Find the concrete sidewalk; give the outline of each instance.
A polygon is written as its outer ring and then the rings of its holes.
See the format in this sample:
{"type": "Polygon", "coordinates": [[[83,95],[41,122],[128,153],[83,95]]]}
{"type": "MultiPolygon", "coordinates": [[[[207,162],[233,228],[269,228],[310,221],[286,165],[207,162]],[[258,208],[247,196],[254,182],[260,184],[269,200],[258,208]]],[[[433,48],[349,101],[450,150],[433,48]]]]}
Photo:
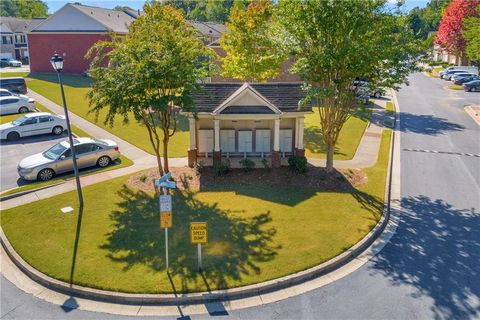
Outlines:
{"type": "MultiPolygon", "coordinates": [[[[101,139],[103,138],[115,140],[119,146],[122,153],[134,162],[133,166],[81,177],[81,182],[82,186],[86,186],[154,167],[157,165],[155,156],[151,155],[122,139],[86,120],[70,112],[70,118],[71,122],[84,131],[93,136],[101,139]]],[[[349,160],[334,160],[334,166],[337,168],[364,168],[372,166],[376,163],[378,153],[381,141],[383,127],[381,123],[384,118],[386,102],[386,100],[375,100],[377,108],[373,112],[371,120],[362,137],[353,159],[349,160]]],[[[40,200],[71,191],[76,189],[75,181],[71,180],[64,183],[48,188],[40,190],[7,200],[0,202],[0,208],[3,210],[40,200]]],[[[63,114],[63,108],[50,100],[29,89],[29,95],[54,113],[63,114]]],[[[187,165],[187,158],[170,158],[169,163],[170,167],[182,167],[187,165]]],[[[321,159],[307,158],[308,162],[312,165],[318,167],[325,166],[326,159],[321,159]]]]}

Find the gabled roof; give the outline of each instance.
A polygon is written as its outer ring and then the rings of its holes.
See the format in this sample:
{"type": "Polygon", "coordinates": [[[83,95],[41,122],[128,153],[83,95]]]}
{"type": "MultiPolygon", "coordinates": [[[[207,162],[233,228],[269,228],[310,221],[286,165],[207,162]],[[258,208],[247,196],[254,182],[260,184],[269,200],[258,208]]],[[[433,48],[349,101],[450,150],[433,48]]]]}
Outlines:
{"type": "Polygon", "coordinates": [[[36,26],[40,23],[46,19],[44,18],[25,19],[13,17],[0,17],[0,19],[1,23],[7,26],[12,32],[17,33],[24,33],[29,32],[32,28],[36,26]]]}
{"type": "Polygon", "coordinates": [[[68,3],[57,11],[43,22],[31,30],[31,32],[88,32],[109,31],[123,34],[128,33],[128,27],[131,22],[135,20],[135,17],[123,11],[83,5],[68,3]],[[83,19],[83,24],[87,24],[88,21],[94,21],[99,26],[104,26],[97,30],[91,30],[79,27],[73,28],[64,24],[65,28],[49,30],[43,26],[50,22],[60,18],[58,17],[67,12],[71,13],[71,10],[76,10],[80,14],[83,19]],[[86,20],[86,17],[90,18],[92,20],[86,20]]]}
{"type": "MultiPolygon", "coordinates": [[[[305,96],[302,87],[302,83],[253,83],[248,85],[264,99],[276,108],[282,112],[307,112],[312,110],[310,104],[299,109],[299,103],[305,96]]],[[[192,98],[196,107],[198,112],[206,112],[211,113],[216,111],[221,113],[220,107],[226,103],[233,96],[238,93],[241,88],[246,84],[238,83],[204,83],[200,89],[192,93],[192,98]]],[[[235,106],[240,108],[243,113],[247,112],[244,109],[250,106],[235,106]]],[[[257,106],[253,106],[256,112],[260,110],[257,106]]],[[[267,106],[266,102],[263,106],[267,106]]]]}
{"type": "Polygon", "coordinates": [[[135,18],[128,14],[122,11],[91,6],[72,4],[72,6],[96,20],[107,27],[109,31],[120,33],[128,33],[128,27],[135,18]]]}

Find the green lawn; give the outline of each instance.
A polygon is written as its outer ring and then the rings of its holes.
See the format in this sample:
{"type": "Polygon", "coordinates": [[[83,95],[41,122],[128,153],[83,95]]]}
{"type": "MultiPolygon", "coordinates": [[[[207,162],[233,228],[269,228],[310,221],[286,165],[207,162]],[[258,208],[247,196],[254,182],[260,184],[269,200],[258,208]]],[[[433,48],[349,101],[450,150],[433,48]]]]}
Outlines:
{"type": "MultiPolygon", "coordinates": [[[[170,230],[170,262],[173,284],[177,292],[204,291],[208,286],[211,290],[254,283],[275,278],[314,266],[343,252],[361,239],[379,221],[383,201],[391,131],[384,131],[379,158],[375,166],[366,170],[369,182],[360,189],[343,192],[329,192],[309,188],[250,186],[233,186],[225,190],[206,188],[199,192],[177,192],[174,196],[173,226],[170,230]],[[209,243],[203,248],[204,274],[206,283],[197,271],[196,246],[189,244],[188,225],[192,221],[207,221],[209,225],[209,243]]],[[[151,194],[125,187],[128,177],[122,177],[84,188],[85,205],[74,268],[74,283],[98,288],[130,292],[172,292],[172,286],[165,271],[164,256],[164,233],[159,227],[158,200],[151,194]]],[[[71,267],[78,212],[66,214],[60,213],[60,208],[67,206],[77,207],[75,191],[0,212],[1,224],[9,240],[21,256],[34,267],[52,277],[66,281],[70,280],[71,267]]]]}
{"type": "MultiPolygon", "coordinates": [[[[348,160],[353,158],[369,120],[370,116],[370,110],[366,108],[348,119],[342,129],[335,149],[334,159],[341,160],[348,160]]],[[[314,107],[314,112],[305,116],[304,145],[307,157],[318,158],[326,158],[326,147],[323,141],[320,129],[318,109],[314,107]]]]}
{"type": "Polygon", "coordinates": [[[462,85],[458,85],[452,84],[453,85],[448,85],[447,87],[448,89],[457,90],[464,90],[464,87],[462,85]]]}
{"type": "MultiPolygon", "coordinates": [[[[134,118],[127,124],[123,124],[121,119],[118,119],[112,127],[103,123],[106,112],[102,112],[99,116],[98,122],[95,122],[95,114],[88,114],[89,107],[86,95],[90,87],[91,79],[83,76],[62,75],[68,108],[72,112],[92,122],[115,135],[127,141],[153,155],[153,152],[146,129],[135,122],[134,118]]],[[[55,74],[29,74],[31,79],[27,83],[28,87],[33,90],[58,104],[62,105],[61,95],[55,74]]],[[[186,116],[180,116],[180,119],[176,134],[171,138],[169,146],[169,157],[182,157],[186,156],[189,143],[188,122],[186,116]]]]}
{"type": "MultiPolygon", "coordinates": [[[[67,173],[55,177],[51,180],[42,182],[31,182],[23,186],[3,192],[0,195],[3,196],[9,195],[38,188],[55,184],[74,179],[73,173],[67,173]]],[[[123,156],[121,156],[117,161],[108,166],[104,168],[97,167],[82,169],[80,172],[81,176],[85,176],[102,172],[119,169],[125,167],[133,165],[133,161],[123,156]]]]}
{"type": "Polygon", "coordinates": [[[18,77],[27,77],[29,73],[27,72],[0,72],[0,78],[18,77]]]}

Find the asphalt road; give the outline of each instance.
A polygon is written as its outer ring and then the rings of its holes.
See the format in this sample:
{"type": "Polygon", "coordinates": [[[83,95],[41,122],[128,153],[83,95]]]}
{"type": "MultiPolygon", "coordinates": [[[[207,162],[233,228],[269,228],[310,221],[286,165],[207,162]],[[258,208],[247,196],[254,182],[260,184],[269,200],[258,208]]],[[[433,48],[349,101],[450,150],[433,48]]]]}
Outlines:
{"type": "Polygon", "coordinates": [[[0,140],[0,191],[2,191],[26,184],[29,183],[28,182],[20,178],[17,172],[17,166],[22,159],[31,155],[45,151],[56,143],[67,139],[67,134],[65,133],[60,136],[57,136],[50,134],[22,138],[17,141],[12,142],[5,140],[0,140]]]}
{"type": "MultiPolygon", "coordinates": [[[[437,79],[431,79],[421,74],[411,76],[411,86],[403,88],[397,95],[401,108],[401,179],[401,205],[400,222],[396,233],[380,254],[350,275],[317,290],[268,305],[236,311],[222,318],[244,319],[480,319],[480,158],[473,155],[480,155],[480,128],[463,110],[464,105],[470,103],[480,104],[480,94],[448,91],[443,88],[447,83],[437,79]]],[[[24,294],[2,277],[1,289],[2,319],[127,319],[122,317],[76,310],[67,310],[24,294]]],[[[194,319],[210,318],[211,315],[190,316],[194,319]]]]}

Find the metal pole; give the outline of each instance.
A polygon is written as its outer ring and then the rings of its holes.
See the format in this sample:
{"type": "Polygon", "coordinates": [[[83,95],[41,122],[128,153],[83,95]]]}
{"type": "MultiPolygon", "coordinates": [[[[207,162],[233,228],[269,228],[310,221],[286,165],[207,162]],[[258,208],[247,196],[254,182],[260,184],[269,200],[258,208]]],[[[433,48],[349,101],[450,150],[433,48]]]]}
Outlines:
{"type": "Polygon", "coordinates": [[[166,264],[167,272],[169,267],[169,262],[168,245],[168,228],[165,228],[165,241],[166,245],[165,249],[166,259],[166,264]]]}
{"type": "Polygon", "coordinates": [[[198,258],[199,269],[201,272],[202,268],[202,255],[201,244],[197,244],[198,258]]]}
{"type": "Polygon", "coordinates": [[[67,107],[64,91],[63,85],[59,71],[57,71],[58,80],[60,85],[61,89],[62,98],[64,111],[66,119],[68,134],[69,141],[72,153],[72,157],[75,177],[78,196],[79,202],[79,206],[83,208],[83,196],[81,188],[79,173],[77,163],[76,153],[73,142],[72,134],[67,107]]]}

